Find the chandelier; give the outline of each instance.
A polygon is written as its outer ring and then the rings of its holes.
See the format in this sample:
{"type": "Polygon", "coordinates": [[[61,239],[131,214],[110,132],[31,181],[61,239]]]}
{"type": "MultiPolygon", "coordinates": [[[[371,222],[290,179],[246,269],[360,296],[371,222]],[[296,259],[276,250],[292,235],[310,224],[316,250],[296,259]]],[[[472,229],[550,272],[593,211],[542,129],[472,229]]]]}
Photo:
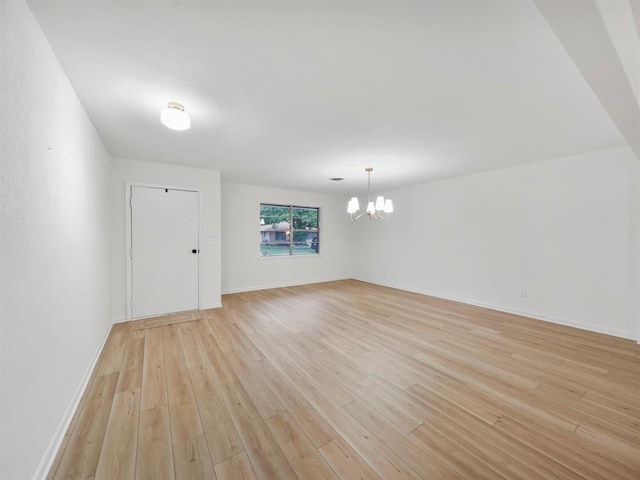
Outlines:
{"type": "Polygon", "coordinates": [[[383,196],[377,196],[375,203],[371,200],[371,180],[370,178],[373,167],[368,167],[364,170],[367,172],[368,178],[367,205],[366,210],[358,215],[360,209],[358,197],[352,197],[347,206],[347,213],[349,213],[352,221],[357,220],[365,214],[368,215],[371,221],[379,219],[387,220],[393,211],[393,204],[391,199],[387,199],[385,200],[383,196]]]}

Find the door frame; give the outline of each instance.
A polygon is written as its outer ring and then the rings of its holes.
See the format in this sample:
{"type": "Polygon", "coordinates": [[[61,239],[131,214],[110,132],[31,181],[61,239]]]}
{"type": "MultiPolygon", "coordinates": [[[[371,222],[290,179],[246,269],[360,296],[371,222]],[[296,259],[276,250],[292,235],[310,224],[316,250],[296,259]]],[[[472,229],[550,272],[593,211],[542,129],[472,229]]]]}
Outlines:
{"type": "MultiPolygon", "coordinates": [[[[204,244],[203,231],[202,192],[202,188],[170,185],[141,182],[127,181],[125,183],[125,254],[126,276],[126,321],[134,320],[132,314],[132,272],[132,259],[130,254],[132,246],[132,224],[131,207],[132,188],[137,187],[154,188],[194,192],[198,194],[198,248],[201,252],[204,244]]],[[[198,253],[198,307],[200,307],[202,300],[202,266],[201,261],[202,255],[198,253]]]]}

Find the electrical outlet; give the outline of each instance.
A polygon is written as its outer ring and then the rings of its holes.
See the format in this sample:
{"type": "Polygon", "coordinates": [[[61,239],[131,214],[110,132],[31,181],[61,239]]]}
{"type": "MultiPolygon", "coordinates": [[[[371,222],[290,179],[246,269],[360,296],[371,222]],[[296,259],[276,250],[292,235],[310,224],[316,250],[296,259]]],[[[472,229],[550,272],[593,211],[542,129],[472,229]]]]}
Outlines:
{"type": "Polygon", "coordinates": [[[521,289],[521,297],[523,297],[523,298],[527,297],[527,290],[525,289],[521,289]]]}

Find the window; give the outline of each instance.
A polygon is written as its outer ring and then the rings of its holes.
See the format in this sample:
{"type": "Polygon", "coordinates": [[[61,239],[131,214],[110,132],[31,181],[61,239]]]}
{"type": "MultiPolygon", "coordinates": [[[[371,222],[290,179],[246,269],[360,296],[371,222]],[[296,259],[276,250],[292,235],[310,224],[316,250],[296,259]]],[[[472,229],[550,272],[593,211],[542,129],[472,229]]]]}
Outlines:
{"type": "Polygon", "coordinates": [[[260,248],[261,256],[306,255],[314,255],[319,253],[319,208],[277,205],[269,204],[260,204],[260,248]]]}

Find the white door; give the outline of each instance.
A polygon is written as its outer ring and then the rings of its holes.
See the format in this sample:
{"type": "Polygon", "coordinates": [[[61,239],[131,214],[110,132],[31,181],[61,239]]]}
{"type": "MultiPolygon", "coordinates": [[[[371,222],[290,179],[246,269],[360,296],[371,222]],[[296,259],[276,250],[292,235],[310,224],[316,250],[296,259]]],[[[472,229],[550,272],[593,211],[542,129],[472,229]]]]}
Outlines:
{"type": "Polygon", "coordinates": [[[198,259],[199,255],[198,228],[199,197],[197,192],[171,189],[131,186],[131,306],[132,318],[139,318],[189,310],[198,309],[199,304],[198,259]]]}

